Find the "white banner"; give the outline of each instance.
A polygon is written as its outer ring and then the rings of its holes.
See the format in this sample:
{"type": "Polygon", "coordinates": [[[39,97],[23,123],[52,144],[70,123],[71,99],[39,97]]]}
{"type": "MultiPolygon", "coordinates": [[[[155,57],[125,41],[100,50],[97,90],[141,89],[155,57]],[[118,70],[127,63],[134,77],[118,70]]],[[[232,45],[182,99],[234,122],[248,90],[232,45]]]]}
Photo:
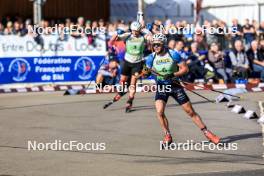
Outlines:
{"type": "Polygon", "coordinates": [[[27,35],[23,37],[10,35],[11,36],[0,36],[0,57],[31,57],[48,56],[46,57],[53,56],[104,56],[106,53],[106,44],[104,36],[101,38],[96,38],[94,44],[92,45],[88,43],[88,38],[86,37],[79,38],[75,38],[68,36],[67,40],[63,41],[59,40],[58,36],[52,35],[42,35],[44,45],[37,44],[32,36],[27,35]]]}

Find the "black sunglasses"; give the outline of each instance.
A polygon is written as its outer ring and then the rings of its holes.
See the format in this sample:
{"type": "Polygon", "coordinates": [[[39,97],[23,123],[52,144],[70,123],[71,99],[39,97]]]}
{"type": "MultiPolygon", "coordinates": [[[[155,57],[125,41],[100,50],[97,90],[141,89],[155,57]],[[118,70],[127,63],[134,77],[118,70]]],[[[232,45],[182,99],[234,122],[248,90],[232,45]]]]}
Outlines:
{"type": "Polygon", "coordinates": [[[156,47],[161,47],[163,45],[159,43],[154,43],[153,45],[154,49],[156,47]]]}

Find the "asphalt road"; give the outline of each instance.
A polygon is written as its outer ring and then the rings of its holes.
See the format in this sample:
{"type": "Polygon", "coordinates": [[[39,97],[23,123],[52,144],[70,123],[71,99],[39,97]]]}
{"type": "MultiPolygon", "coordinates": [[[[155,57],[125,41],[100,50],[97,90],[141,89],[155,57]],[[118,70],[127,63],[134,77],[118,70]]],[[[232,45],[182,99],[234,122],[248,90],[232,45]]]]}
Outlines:
{"type": "MultiPolygon", "coordinates": [[[[156,176],[195,175],[212,176],[241,175],[254,176],[263,175],[264,162],[262,156],[264,150],[261,126],[254,120],[243,119],[241,114],[231,113],[224,103],[218,104],[209,103],[193,94],[189,94],[196,110],[200,114],[210,130],[221,136],[228,145],[233,144],[237,145],[237,150],[220,150],[224,148],[212,150],[207,149],[203,150],[160,150],[160,142],[163,136],[154,110],[153,93],[137,94],[134,111],[128,114],[124,113],[125,98],[105,110],[102,109],[103,104],[112,98],[113,94],[76,96],[62,96],[62,92],[55,93],[26,93],[4,94],[0,95],[0,176],[21,176],[25,175],[40,176],[54,175],[63,176],[83,175],[96,176],[156,176]],[[28,150],[28,141],[34,141],[39,144],[56,142],[66,143],[73,140],[83,144],[92,144],[104,145],[105,150],[81,150],[73,149],[68,151],[50,150],[28,150]]],[[[200,131],[174,101],[170,99],[166,110],[175,143],[185,143],[189,141],[193,144],[199,144],[206,140],[200,131]]],[[[258,93],[248,93],[244,95],[242,100],[235,103],[258,112],[258,106],[257,101],[264,100],[264,92],[258,93]]],[[[217,94],[207,91],[198,91],[213,100],[217,94]]]]}

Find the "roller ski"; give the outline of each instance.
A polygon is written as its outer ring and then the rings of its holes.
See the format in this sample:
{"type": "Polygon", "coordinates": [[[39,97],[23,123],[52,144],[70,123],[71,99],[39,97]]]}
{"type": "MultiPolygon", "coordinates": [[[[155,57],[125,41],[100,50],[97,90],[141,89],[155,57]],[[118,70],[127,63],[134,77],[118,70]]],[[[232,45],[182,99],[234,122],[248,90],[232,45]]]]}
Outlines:
{"type": "Polygon", "coordinates": [[[117,101],[121,99],[121,97],[125,95],[127,93],[119,93],[113,98],[114,99],[104,105],[103,108],[104,109],[108,108],[110,106],[117,101]]]}
{"type": "Polygon", "coordinates": [[[132,112],[132,107],[134,98],[129,98],[127,102],[125,112],[128,113],[132,112]]]}

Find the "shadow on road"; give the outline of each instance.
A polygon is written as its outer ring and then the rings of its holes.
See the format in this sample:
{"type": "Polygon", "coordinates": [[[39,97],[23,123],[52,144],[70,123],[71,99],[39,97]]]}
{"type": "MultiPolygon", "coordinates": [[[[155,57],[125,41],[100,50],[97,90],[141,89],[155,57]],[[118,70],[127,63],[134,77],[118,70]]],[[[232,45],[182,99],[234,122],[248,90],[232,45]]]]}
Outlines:
{"type": "Polygon", "coordinates": [[[249,134],[242,134],[238,135],[228,136],[224,138],[222,138],[222,142],[226,143],[230,143],[233,142],[247,139],[252,138],[262,138],[262,133],[253,133],[249,134]]]}
{"type": "MultiPolygon", "coordinates": [[[[131,112],[145,110],[155,110],[155,107],[153,102],[153,105],[149,106],[150,105],[137,106],[133,107],[131,111],[131,112]]],[[[196,102],[192,102],[193,105],[198,104],[202,104],[211,103],[207,101],[198,101],[196,102]]],[[[166,107],[169,108],[181,106],[178,104],[167,104],[166,107]]],[[[109,108],[108,111],[113,111],[120,110],[124,109],[124,107],[120,107],[118,108],[109,108]]]]}

